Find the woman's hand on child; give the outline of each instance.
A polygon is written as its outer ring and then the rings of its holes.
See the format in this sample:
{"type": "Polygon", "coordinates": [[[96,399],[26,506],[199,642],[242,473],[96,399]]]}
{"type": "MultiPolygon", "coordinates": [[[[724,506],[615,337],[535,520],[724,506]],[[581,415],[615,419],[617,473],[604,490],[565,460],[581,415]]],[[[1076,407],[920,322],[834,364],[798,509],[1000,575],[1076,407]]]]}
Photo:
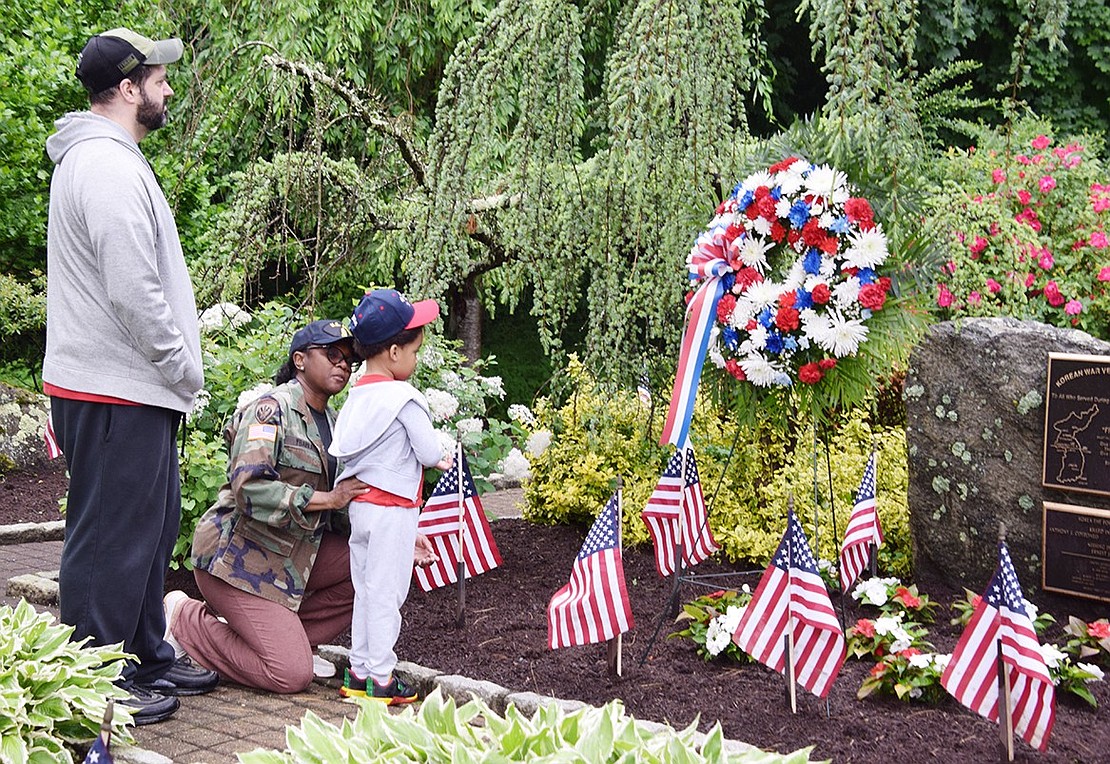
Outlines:
{"type": "Polygon", "coordinates": [[[319,511],[345,508],[351,500],[368,490],[370,486],[357,478],[352,477],[339,481],[331,491],[316,491],[310,498],[306,510],[311,511],[319,511]]]}
{"type": "Polygon", "coordinates": [[[430,566],[439,559],[429,538],[423,534],[417,534],[414,553],[414,565],[422,568],[430,566]]]}

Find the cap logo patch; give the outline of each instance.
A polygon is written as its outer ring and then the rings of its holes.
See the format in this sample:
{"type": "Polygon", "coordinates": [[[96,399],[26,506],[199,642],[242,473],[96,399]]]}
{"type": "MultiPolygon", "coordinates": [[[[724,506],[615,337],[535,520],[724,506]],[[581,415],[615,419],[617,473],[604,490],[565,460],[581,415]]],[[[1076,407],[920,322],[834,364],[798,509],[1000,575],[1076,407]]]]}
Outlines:
{"type": "Polygon", "coordinates": [[[118,66],[119,70],[126,75],[141,63],[133,53],[123,60],[118,66]]]}

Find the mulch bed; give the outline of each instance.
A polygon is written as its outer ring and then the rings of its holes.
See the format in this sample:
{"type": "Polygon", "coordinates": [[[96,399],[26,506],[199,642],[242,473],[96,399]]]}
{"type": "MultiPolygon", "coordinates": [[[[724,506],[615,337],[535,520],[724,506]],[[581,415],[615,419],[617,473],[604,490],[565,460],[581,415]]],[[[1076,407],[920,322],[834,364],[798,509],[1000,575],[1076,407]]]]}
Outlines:
{"type": "MultiPolygon", "coordinates": [[[[799,690],[797,715],[788,710],[782,677],[759,665],[742,666],[703,661],[686,640],[665,638],[672,625],[664,618],[658,639],[652,640],[673,584],[658,577],[649,549],[625,550],[625,569],[636,626],[624,636],[623,678],[608,677],[604,645],[555,650],[547,649],[546,605],[552,594],[565,583],[587,527],[540,527],[518,520],[499,520],[492,527],[503,558],[503,567],[467,582],[465,628],[456,628],[456,591],[440,590],[426,594],[414,585],[403,613],[404,621],[397,651],[401,659],[443,671],[491,681],[510,688],[601,704],[618,697],[633,716],[685,726],[697,719],[703,732],[719,721],[726,736],[783,752],[814,744],[814,757],[849,762],[987,761],[999,759],[998,728],[950,699],[936,707],[901,702],[891,698],[856,700],[856,691],[873,663],[847,661],[826,701],[799,690]]],[[[1091,762],[1110,760],[1110,683],[1092,685],[1100,706],[1097,711],[1070,695],[1057,696],[1056,724],[1047,751],[1041,755],[1018,741],[1016,761],[1091,762]]],[[[0,484],[0,524],[57,518],[56,501],[65,485],[64,473],[49,469],[38,473],[11,473],[0,484]]],[[[939,651],[952,651],[960,630],[950,625],[948,605],[963,593],[937,580],[918,578],[919,589],[941,605],[928,637],[939,651]]],[[[752,569],[750,565],[707,562],[694,569],[697,575],[735,573],[752,569]]],[[[722,581],[711,588],[757,583],[760,571],[722,581]]],[[[190,576],[183,571],[171,573],[167,587],[193,589],[190,576]]],[[[685,601],[712,589],[687,582],[680,592],[685,601]]],[[[844,603],[847,624],[866,616],[850,599],[844,603]]],[[[1048,641],[1063,643],[1059,623],[1047,635],[1048,641]]],[[[1090,612],[1090,603],[1077,601],[1074,612],[1090,612]]],[[[1066,622],[1068,611],[1052,612],[1060,623],[1066,622]]]]}

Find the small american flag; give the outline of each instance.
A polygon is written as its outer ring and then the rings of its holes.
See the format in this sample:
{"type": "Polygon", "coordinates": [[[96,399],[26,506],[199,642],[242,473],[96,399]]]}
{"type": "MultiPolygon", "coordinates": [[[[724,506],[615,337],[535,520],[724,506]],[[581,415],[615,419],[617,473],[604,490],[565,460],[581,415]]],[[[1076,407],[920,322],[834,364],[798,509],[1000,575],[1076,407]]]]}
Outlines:
{"type": "Polygon", "coordinates": [[[876,455],[873,451],[868,461],[855,500],[855,504],[845,534],[840,555],[840,576],[841,590],[846,593],[870,561],[870,546],[873,541],[876,548],[883,543],[883,535],[876,507],[876,455]]]}
{"type": "Polygon", "coordinates": [[[109,752],[108,747],[102,736],[98,736],[88,751],[82,764],[113,764],[113,758],[109,752]]]}
{"type": "Polygon", "coordinates": [[[828,692],[846,657],[845,638],[802,528],[794,512],[790,510],[787,529],[733,635],[733,641],[756,660],[781,673],[785,670],[784,635],[792,635],[796,681],[813,694],[823,698],[828,692]]]}
{"type": "Polygon", "coordinates": [[[661,576],[667,577],[676,570],[675,547],[681,543],[685,567],[691,567],[706,559],[719,549],[710,529],[693,448],[679,449],[671,458],[642,514],[654,544],[656,566],[661,576]],[[685,479],[682,473],[685,457],[685,479]]]}
{"type": "Polygon", "coordinates": [[[548,606],[549,645],[552,649],[607,641],[632,628],[633,620],[624,574],[620,538],[618,493],[612,497],[595,521],[573,565],[569,583],[555,593],[548,606]]]}
{"type": "Polygon", "coordinates": [[[495,568],[501,564],[501,558],[483,509],[465,457],[463,454],[451,469],[441,476],[419,517],[417,532],[427,535],[439,560],[427,567],[416,567],[415,574],[420,587],[425,591],[457,583],[460,542],[460,479],[462,498],[462,558],[465,563],[465,577],[469,578],[495,568]]]}
{"type": "Polygon", "coordinates": [[[1003,662],[1010,676],[1013,731],[1036,749],[1045,751],[1054,721],[1054,686],[1039,647],[1037,636],[1027,610],[1007,547],[1000,542],[998,567],[959,640],[948,666],[942,675],[941,684],[961,703],[976,713],[993,721],[999,720],[998,647],[1001,643],[1003,662]]]}
{"type": "Polygon", "coordinates": [[[650,406],[652,401],[652,397],[649,380],[646,370],[640,373],[638,381],[637,390],[638,398],[643,405],[650,406]]]}

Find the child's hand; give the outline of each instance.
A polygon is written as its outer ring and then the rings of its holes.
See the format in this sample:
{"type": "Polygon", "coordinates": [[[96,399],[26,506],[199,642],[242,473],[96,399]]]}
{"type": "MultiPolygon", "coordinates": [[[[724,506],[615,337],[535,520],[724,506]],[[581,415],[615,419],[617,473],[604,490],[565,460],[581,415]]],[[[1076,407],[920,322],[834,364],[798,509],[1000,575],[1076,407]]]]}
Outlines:
{"type": "Polygon", "coordinates": [[[454,465],[454,459],[453,455],[449,455],[440,460],[435,466],[435,468],[445,472],[451,469],[454,465]]]}
{"type": "Polygon", "coordinates": [[[414,555],[414,565],[422,568],[430,566],[439,559],[434,550],[429,538],[423,534],[417,534],[414,555]]]}

